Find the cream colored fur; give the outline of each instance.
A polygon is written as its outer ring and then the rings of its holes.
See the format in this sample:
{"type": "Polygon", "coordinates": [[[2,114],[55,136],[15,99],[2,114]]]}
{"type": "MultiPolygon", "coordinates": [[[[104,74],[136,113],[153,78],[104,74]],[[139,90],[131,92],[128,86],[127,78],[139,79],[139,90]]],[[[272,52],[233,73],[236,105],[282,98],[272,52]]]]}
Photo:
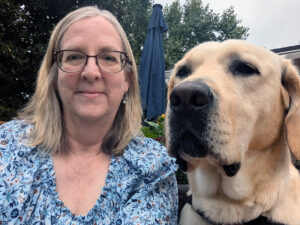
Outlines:
{"type": "MultiPolygon", "coordinates": [[[[300,160],[300,84],[298,72],[291,62],[267,50],[242,41],[230,40],[221,43],[209,42],[197,46],[187,53],[176,65],[169,82],[168,96],[179,83],[190,81],[202,81],[211,88],[218,98],[218,117],[213,119],[212,128],[218,130],[218,135],[213,137],[210,144],[214,146],[214,151],[220,155],[218,159],[208,156],[204,158],[194,158],[185,153],[179,155],[188,162],[188,177],[191,193],[193,197],[193,207],[202,211],[210,218],[219,223],[227,224],[251,220],[261,215],[265,216],[275,221],[290,225],[300,225],[300,180],[299,173],[291,163],[290,149],[300,160]],[[257,68],[261,74],[245,77],[232,75],[228,67],[231,61],[236,55],[257,68]],[[225,174],[221,165],[237,162],[241,162],[241,168],[235,176],[230,177],[225,174]],[[191,68],[191,73],[185,78],[180,78],[175,75],[184,64],[191,68]]],[[[182,209],[180,225],[208,225],[192,210],[189,204],[182,209]]],[[[171,133],[168,127],[172,121],[166,121],[166,130],[168,146],[171,133]]],[[[168,102],[167,113],[168,120],[170,112],[170,105],[168,102]]]]}

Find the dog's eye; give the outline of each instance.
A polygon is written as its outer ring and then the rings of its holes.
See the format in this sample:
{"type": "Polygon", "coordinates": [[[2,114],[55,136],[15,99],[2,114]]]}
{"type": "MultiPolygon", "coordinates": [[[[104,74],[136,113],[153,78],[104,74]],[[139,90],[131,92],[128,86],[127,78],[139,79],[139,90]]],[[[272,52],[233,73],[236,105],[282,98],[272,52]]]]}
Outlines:
{"type": "Polygon", "coordinates": [[[180,68],[176,74],[176,76],[180,78],[184,78],[188,76],[192,72],[190,68],[186,66],[184,66],[180,68]]]}
{"type": "Polygon", "coordinates": [[[230,71],[235,75],[244,76],[256,75],[260,74],[260,73],[257,68],[250,64],[246,62],[240,61],[238,60],[233,62],[230,67],[230,71]]]}

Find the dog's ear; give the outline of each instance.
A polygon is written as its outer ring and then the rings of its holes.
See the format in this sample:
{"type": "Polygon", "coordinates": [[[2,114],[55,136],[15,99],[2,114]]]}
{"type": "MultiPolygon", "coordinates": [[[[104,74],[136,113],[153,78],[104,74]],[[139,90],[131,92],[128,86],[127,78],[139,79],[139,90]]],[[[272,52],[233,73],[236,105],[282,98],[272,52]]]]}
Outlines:
{"type": "Polygon", "coordinates": [[[287,115],[285,119],[285,125],[288,144],[291,151],[293,152],[297,159],[300,159],[300,78],[297,69],[292,64],[289,60],[284,60],[283,63],[282,84],[287,91],[290,97],[290,103],[287,115]]]}

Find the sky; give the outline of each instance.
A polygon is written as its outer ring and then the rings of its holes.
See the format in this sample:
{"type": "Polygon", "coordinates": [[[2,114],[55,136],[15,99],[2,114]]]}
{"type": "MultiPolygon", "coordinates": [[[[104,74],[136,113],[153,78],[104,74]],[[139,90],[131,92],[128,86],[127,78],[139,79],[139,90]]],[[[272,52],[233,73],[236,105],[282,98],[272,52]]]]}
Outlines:
{"type": "MultiPolygon", "coordinates": [[[[268,49],[273,49],[286,47],[296,45],[300,45],[300,0],[201,0],[205,5],[209,4],[209,7],[216,13],[220,14],[226,9],[233,6],[238,19],[242,20],[241,25],[249,28],[249,35],[247,39],[250,42],[268,49]]],[[[154,2],[165,6],[166,4],[170,5],[175,0],[154,0],[154,2]]],[[[185,0],[180,0],[181,4],[185,2],[185,0]]]]}

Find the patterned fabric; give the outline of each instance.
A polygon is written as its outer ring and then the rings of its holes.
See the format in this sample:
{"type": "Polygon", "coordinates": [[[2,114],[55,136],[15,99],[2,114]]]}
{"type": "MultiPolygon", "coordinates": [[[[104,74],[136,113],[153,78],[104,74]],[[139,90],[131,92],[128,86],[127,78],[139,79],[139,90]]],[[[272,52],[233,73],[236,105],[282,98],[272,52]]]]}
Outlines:
{"type": "Polygon", "coordinates": [[[26,143],[28,134],[32,126],[16,120],[0,125],[0,224],[81,224],[107,224],[126,225],[177,224],[177,213],[178,203],[176,178],[174,174],[177,168],[174,159],[169,157],[164,147],[154,140],[145,138],[135,138],[127,146],[122,156],[112,157],[105,185],[100,196],[95,205],[86,216],[74,216],[58,197],[55,184],[55,176],[52,158],[37,147],[28,147],[26,143]]]}

